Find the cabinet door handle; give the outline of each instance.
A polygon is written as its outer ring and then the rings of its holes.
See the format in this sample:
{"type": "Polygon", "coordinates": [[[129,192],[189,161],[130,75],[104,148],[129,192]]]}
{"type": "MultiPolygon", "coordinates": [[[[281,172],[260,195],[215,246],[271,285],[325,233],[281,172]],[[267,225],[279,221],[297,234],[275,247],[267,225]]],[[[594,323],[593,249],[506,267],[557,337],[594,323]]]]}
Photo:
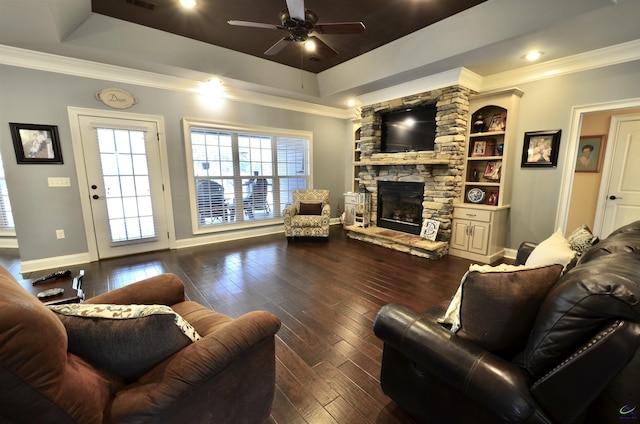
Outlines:
{"type": "Polygon", "coordinates": [[[474,226],[472,226],[471,225],[469,234],[472,238],[473,236],[474,230],[474,226]]]}

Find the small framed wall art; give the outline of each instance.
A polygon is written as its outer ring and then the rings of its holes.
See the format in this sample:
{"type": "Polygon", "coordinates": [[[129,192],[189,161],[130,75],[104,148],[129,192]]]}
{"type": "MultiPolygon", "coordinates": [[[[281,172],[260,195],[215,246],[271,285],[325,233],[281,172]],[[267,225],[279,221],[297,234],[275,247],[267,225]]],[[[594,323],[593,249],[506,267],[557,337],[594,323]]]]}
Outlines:
{"type": "Polygon", "coordinates": [[[63,162],[57,126],[32,124],[9,123],[18,165],[19,164],[62,164],[63,162]]]}
{"type": "Polygon", "coordinates": [[[599,172],[601,167],[602,161],[604,156],[605,142],[605,135],[599,135],[597,136],[581,136],[580,138],[575,167],[575,172],[599,172]]]}
{"type": "Polygon", "coordinates": [[[493,156],[495,149],[495,139],[487,139],[483,140],[477,140],[473,142],[472,150],[471,155],[472,157],[476,157],[493,156]]]}
{"type": "Polygon", "coordinates": [[[561,130],[544,131],[525,132],[522,157],[521,167],[557,167],[559,145],[560,145],[561,130]]]}

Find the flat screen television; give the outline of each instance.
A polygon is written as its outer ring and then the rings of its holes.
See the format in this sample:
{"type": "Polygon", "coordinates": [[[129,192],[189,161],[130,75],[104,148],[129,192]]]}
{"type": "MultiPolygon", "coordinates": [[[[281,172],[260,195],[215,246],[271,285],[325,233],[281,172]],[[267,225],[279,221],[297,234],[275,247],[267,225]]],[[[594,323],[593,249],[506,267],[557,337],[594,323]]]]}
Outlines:
{"type": "Polygon", "coordinates": [[[436,128],[436,116],[437,108],[435,104],[432,104],[381,113],[382,127],[381,152],[391,153],[396,152],[419,151],[434,151],[436,128]]]}

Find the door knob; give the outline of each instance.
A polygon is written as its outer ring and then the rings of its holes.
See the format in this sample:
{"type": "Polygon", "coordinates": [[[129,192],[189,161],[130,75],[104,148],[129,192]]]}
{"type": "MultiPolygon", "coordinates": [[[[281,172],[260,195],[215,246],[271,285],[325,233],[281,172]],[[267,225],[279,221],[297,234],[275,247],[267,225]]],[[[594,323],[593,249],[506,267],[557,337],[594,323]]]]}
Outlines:
{"type": "Polygon", "coordinates": [[[623,197],[618,197],[614,195],[610,195],[612,196],[609,196],[609,200],[623,199],[621,198],[623,197]]]}
{"type": "Polygon", "coordinates": [[[99,195],[94,194],[92,197],[94,199],[99,199],[100,198],[99,195]]]}
{"type": "Polygon", "coordinates": [[[91,189],[95,190],[96,188],[97,190],[97,185],[93,184],[95,185],[91,185],[91,189]]]}

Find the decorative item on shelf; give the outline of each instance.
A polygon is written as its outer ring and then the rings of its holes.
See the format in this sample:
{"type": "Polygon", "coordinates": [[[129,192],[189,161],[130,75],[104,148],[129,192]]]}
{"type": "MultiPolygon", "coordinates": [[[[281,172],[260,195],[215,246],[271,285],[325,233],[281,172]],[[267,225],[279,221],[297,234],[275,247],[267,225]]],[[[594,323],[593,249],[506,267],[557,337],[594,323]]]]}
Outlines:
{"type": "Polygon", "coordinates": [[[489,124],[487,131],[491,132],[500,131],[506,131],[506,112],[500,112],[502,113],[497,113],[493,115],[489,124]]]}
{"type": "Polygon", "coordinates": [[[525,132],[521,165],[521,167],[553,167],[557,166],[559,146],[561,135],[561,129],[556,130],[544,131],[525,132]]]}
{"type": "Polygon", "coordinates": [[[439,221],[430,219],[424,219],[420,235],[421,237],[431,241],[435,241],[436,239],[440,223],[439,221]]]}
{"type": "Polygon", "coordinates": [[[477,169],[473,169],[472,176],[472,178],[474,182],[478,182],[479,180],[479,170],[477,169]]]}
{"type": "Polygon", "coordinates": [[[472,157],[476,157],[493,156],[495,147],[495,139],[488,139],[486,140],[478,140],[474,141],[473,148],[471,154],[472,157]]]}
{"type": "Polygon", "coordinates": [[[496,206],[498,203],[498,199],[499,191],[497,190],[490,190],[489,193],[489,195],[487,199],[487,205],[489,205],[496,206]]]}
{"type": "Polygon", "coordinates": [[[504,143],[501,143],[496,146],[496,153],[498,156],[502,156],[504,151],[504,143]]]}
{"type": "Polygon", "coordinates": [[[477,117],[473,123],[472,130],[473,133],[479,133],[484,131],[485,129],[485,122],[482,113],[479,113],[477,117]]]}
{"type": "Polygon", "coordinates": [[[486,194],[485,191],[479,188],[475,187],[476,188],[471,188],[467,193],[467,200],[472,203],[478,204],[483,202],[485,198],[486,194]]]}
{"type": "Polygon", "coordinates": [[[498,161],[494,162],[488,162],[485,169],[484,173],[484,177],[489,180],[498,181],[500,180],[500,178],[502,163],[498,161]]]}

